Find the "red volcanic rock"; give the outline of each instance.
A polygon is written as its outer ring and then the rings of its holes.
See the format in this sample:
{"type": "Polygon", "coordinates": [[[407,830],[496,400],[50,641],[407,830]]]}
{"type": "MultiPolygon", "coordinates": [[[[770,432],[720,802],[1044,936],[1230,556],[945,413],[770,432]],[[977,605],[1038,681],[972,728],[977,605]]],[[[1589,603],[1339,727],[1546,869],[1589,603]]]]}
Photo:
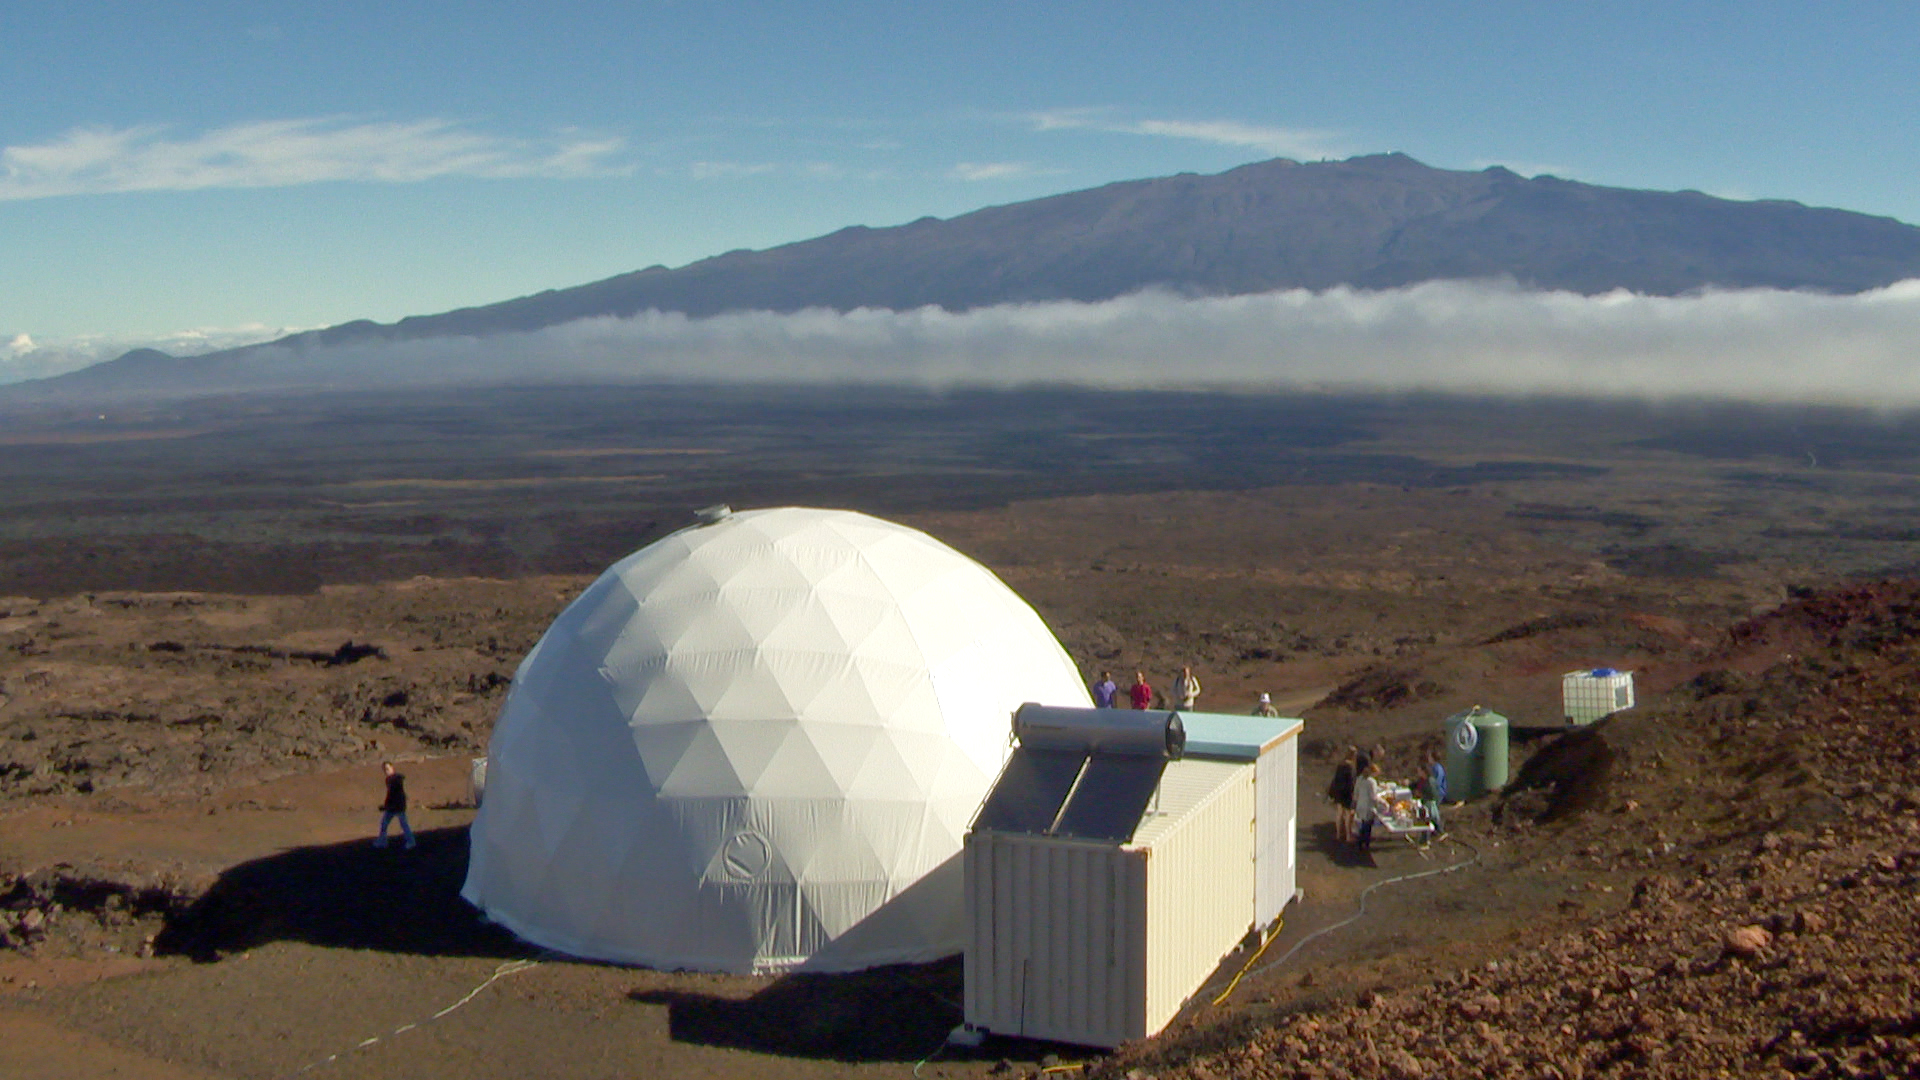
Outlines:
{"type": "Polygon", "coordinates": [[[1772,934],[1760,925],[1746,925],[1730,931],[1725,935],[1723,944],[1727,951],[1738,956],[1749,957],[1755,956],[1767,949],[1772,942],[1772,934]]]}
{"type": "Polygon", "coordinates": [[[1193,1063],[1241,1077],[1375,1076],[1650,1077],[1920,1076],[1920,937],[1914,931],[1920,860],[1911,788],[1920,745],[1920,582],[1857,587],[1791,604],[1736,631],[1721,654],[1753,675],[1701,682],[1695,698],[1609,720],[1603,734],[1618,755],[1614,789],[1604,808],[1639,803],[1633,817],[1594,812],[1546,827],[1501,827],[1485,882],[1512,889],[1529,876],[1595,870],[1631,884],[1626,903],[1560,907],[1567,887],[1542,902],[1568,921],[1494,963],[1435,972],[1429,985],[1399,985],[1373,1008],[1323,1004],[1266,1025],[1237,1029],[1235,1051],[1162,1051],[1154,1071],[1167,1080],[1197,1076],[1193,1063]],[[1797,658],[1759,663],[1783,644],[1797,658]],[[1701,762],[1690,772],[1656,762],[1701,762]]]}

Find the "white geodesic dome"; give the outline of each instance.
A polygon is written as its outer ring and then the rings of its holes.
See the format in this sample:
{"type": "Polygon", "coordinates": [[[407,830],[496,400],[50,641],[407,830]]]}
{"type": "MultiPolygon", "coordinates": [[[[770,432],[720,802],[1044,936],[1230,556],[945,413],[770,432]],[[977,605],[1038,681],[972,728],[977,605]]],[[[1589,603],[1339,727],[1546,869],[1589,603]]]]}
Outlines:
{"type": "Polygon", "coordinates": [[[840,970],[933,959],[961,951],[966,933],[959,857],[966,828],[1008,754],[1010,713],[1022,703],[1089,705],[1075,666],[1033,610],[984,567],[920,532],[855,512],[789,508],[743,512],[672,534],[615,564],[560,615],[521,665],[489,746],[485,800],[474,822],[464,897],[523,938],[570,954],[662,968],[733,971],[840,970]]]}

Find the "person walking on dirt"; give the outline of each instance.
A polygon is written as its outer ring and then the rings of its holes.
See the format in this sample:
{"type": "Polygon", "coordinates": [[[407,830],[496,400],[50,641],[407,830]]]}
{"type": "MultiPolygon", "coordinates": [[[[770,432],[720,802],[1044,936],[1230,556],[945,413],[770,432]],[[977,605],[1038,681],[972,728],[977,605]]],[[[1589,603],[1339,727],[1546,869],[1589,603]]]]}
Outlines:
{"type": "Polygon", "coordinates": [[[1273,706],[1269,692],[1261,692],[1251,715],[1259,717],[1277,718],[1279,714],[1277,709],[1273,706]]]}
{"type": "Polygon", "coordinates": [[[1339,842],[1343,844],[1353,843],[1355,837],[1354,790],[1357,777],[1356,759],[1358,752],[1357,747],[1349,746],[1334,772],[1327,794],[1336,809],[1336,832],[1339,842]]]}
{"type": "Polygon", "coordinates": [[[410,827],[407,815],[407,798],[404,775],[396,771],[395,767],[390,761],[382,764],[386,791],[385,798],[380,808],[382,812],[378,835],[373,843],[376,848],[385,848],[387,844],[387,833],[390,825],[397,817],[403,836],[405,849],[412,850],[417,846],[416,839],[410,827]]]}
{"type": "Polygon", "coordinates": [[[1372,834],[1377,817],[1376,800],[1378,789],[1377,778],[1382,774],[1378,762],[1368,764],[1355,781],[1353,796],[1353,813],[1357,822],[1356,847],[1361,853],[1370,852],[1372,834]]]}
{"type": "Polygon", "coordinates": [[[1114,699],[1118,689],[1111,676],[1111,672],[1103,671],[1099,680],[1091,687],[1095,708],[1111,709],[1115,707],[1114,699]]]}
{"type": "Polygon", "coordinates": [[[1201,684],[1192,672],[1191,667],[1183,667],[1182,672],[1174,678],[1173,683],[1167,693],[1168,707],[1172,709],[1193,710],[1198,696],[1201,692],[1201,684]]]}
{"type": "Polygon", "coordinates": [[[1144,673],[1137,671],[1134,682],[1129,690],[1131,707],[1136,710],[1146,710],[1151,706],[1153,699],[1153,688],[1145,681],[1144,673]]]}

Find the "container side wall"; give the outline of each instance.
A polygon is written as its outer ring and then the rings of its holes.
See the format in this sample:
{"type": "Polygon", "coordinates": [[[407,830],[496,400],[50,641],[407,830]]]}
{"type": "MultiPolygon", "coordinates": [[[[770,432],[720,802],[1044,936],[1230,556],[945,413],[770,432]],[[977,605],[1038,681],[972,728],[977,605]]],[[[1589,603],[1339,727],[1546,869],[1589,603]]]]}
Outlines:
{"type": "Polygon", "coordinates": [[[1255,773],[1255,783],[1258,800],[1256,866],[1258,877],[1255,902],[1255,922],[1263,927],[1272,923],[1292,899],[1296,886],[1296,856],[1298,808],[1298,739],[1290,738],[1271,746],[1259,758],[1255,773]]]}
{"type": "Polygon", "coordinates": [[[992,901],[994,884],[991,866],[993,852],[990,838],[980,834],[970,834],[963,843],[963,885],[969,929],[963,964],[963,1013],[966,1024],[991,1028],[997,1014],[991,1011],[1002,996],[997,981],[1002,969],[996,952],[997,940],[993,932],[994,908],[992,901]]]}
{"type": "Polygon", "coordinates": [[[1157,840],[1147,852],[1147,901],[1145,1034],[1158,1033],[1255,923],[1256,868],[1255,863],[1256,819],[1255,767],[1242,767],[1202,808],[1157,840]]]}
{"type": "Polygon", "coordinates": [[[1128,857],[1118,864],[1121,887],[1118,894],[1124,906],[1128,934],[1115,954],[1118,961],[1114,976],[1123,996],[1119,1003],[1123,1008],[1122,1041],[1150,1036],[1157,1033],[1166,1022],[1152,1023],[1150,1002],[1152,911],[1150,897],[1152,866],[1149,852],[1136,850],[1126,853],[1128,857]]]}
{"type": "Polygon", "coordinates": [[[1143,856],[1110,846],[1027,836],[976,832],[966,842],[971,937],[965,964],[965,1020],[970,1024],[996,1033],[1107,1047],[1141,1036],[1143,961],[1143,856]]]}

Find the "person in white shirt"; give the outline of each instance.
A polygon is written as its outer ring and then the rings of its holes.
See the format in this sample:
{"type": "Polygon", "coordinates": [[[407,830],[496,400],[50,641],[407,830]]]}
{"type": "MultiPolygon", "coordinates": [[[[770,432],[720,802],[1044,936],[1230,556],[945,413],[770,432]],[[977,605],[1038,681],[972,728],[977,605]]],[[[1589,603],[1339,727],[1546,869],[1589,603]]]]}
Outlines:
{"type": "Polygon", "coordinates": [[[1169,703],[1172,708],[1190,711],[1194,709],[1197,698],[1201,692],[1201,685],[1198,679],[1194,676],[1190,667],[1183,667],[1181,674],[1176,677],[1168,693],[1169,703]]]}
{"type": "Polygon", "coordinates": [[[1358,830],[1356,836],[1356,847],[1363,852],[1370,851],[1372,831],[1377,817],[1376,799],[1378,792],[1377,778],[1382,774],[1378,763],[1370,763],[1354,783],[1353,807],[1358,830]]]}

